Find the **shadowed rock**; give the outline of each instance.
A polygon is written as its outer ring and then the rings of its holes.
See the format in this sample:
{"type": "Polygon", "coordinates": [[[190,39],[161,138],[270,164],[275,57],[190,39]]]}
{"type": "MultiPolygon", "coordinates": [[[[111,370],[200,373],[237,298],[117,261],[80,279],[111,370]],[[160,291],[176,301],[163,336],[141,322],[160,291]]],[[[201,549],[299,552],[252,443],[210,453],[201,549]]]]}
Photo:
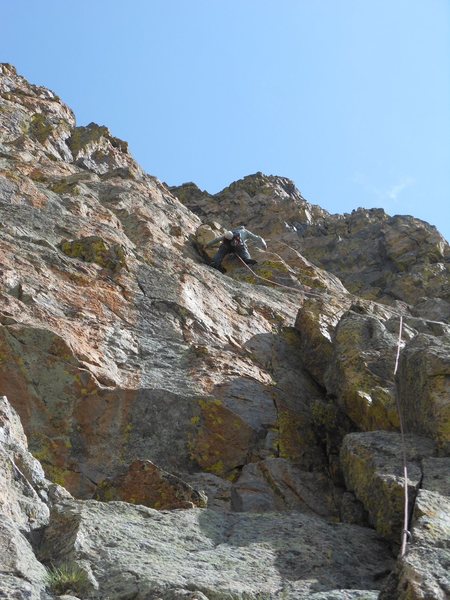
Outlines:
{"type": "Polygon", "coordinates": [[[402,353],[399,366],[399,396],[403,409],[406,427],[411,431],[431,437],[436,441],[440,451],[444,455],[449,455],[450,449],[450,335],[445,335],[437,337],[424,334],[419,334],[407,344],[402,353]]]}
{"type": "Polygon", "coordinates": [[[196,491],[184,481],[158,467],[150,461],[136,460],[126,468],[124,472],[112,479],[107,479],[99,484],[95,497],[99,500],[107,501],[120,500],[134,504],[139,504],[160,510],[200,507],[205,507],[207,503],[207,496],[202,492],[196,491]]]}

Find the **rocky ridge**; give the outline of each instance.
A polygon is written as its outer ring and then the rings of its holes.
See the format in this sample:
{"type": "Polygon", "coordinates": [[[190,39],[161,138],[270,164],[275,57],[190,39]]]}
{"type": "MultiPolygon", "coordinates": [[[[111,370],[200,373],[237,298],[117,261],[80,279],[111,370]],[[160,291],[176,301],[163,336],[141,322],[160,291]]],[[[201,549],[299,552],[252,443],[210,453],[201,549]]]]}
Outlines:
{"type": "Polygon", "coordinates": [[[389,217],[381,211],[359,209],[350,215],[332,215],[306,202],[290,180],[258,174],[244,178],[213,197],[190,183],[173,189],[144,173],[128,152],[127,144],[96,124],[77,128],[72,111],[51,91],[30,84],[9,65],[0,66],[0,393],[3,397],[0,422],[2,495],[0,523],[8,549],[0,570],[0,598],[54,598],[43,565],[76,563],[88,577],[82,598],[244,599],[445,598],[448,592],[450,401],[448,244],[433,227],[410,217],[389,217]],[[259,262],[252,271],[229,259],[226,277],[203,264],[203,242],[242,221],[269,241],[268,251],[251,250],[259,262]],[[405,557],[394,564],[402,527],[402,470],[397,399],[405,419],[412,537],[405,557]],[[394,377],[400,315],[403,323],[399,369],[394,377]],[[15,411],[20,415],[32,455],[15,411]]]}
{"type": "Polygon", "coordinates": [[[292,264],[294,250],[315,265],[338,277],[350,292],[362,297],[393,305],[407,304],[414,315],[437,320],[450,318],[450,293],[448,281],[450,259],[448,243],[433,226],[410,216],[389,216],[381,209],[356,209],[350,214],[332,215],[318,206],[307,203],[290,179],[257,173],[236,182],[214,196],[203,192],[192,183],[170,188],[187,206],[204,220],[214,220],[229,228],[243,222],[253,231],[268,238],[270,242],[270,249],[292,264]]]}

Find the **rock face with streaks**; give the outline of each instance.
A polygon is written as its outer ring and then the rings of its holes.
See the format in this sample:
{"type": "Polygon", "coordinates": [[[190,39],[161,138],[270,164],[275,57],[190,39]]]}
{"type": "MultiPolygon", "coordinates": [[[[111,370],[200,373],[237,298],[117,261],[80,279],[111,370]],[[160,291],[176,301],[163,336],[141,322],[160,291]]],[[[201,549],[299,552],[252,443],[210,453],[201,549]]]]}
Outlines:
{"type": "Polygon", "coordinates": [[[448,512],[435,510],[448,502],[450,342],[448,268],[449,246],[434,228],[411,217],[388,217],[383,211],[358,209],[350,215],[333,215],[307,202],[289,179],[256,173],[212,196],[192,184],[171,188],[141,170],[124,143],[99,124],[77,127],[73,113],[53,92],[26,82],[10,65],[0,65],[0,394],[7,397],[0,412],[2,498],[1,519],[5,539],[12,540],[1,571],[10,597],[52,596],[43,565],[77,564],[89,581],[82,598],[242,599],[281,598],[327,600],[387,597],[413,600],[448,594],[448,512]],[[268,241],[268,251],[250,247],[257,264],[250,269],[228,256],[225,276],[207,265],[212,253],[203,247],[209,240],[242,223],[268,241]],[[402,451],[397,404],[401,409],[407,434],[408,490],[413,511],[409,552],[394,565],[402,528],[402,451]],[[26,432],[31,455],[14,409],[26,432]]]}

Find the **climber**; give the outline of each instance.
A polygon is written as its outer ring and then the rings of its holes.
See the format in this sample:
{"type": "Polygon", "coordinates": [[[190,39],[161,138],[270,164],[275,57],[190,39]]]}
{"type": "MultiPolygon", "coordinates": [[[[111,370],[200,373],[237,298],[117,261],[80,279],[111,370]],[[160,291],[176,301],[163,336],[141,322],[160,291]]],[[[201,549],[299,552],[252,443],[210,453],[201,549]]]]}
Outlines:
{"type": "Polygon", "coordinates": [[[267,249],[267,244],[263,238],[254,234],[241,225],[241,226],[226,233],[210,241],[205,248],[221,243],[219,249],[209,265],[225,273],[225,269],[221,265],[222,261],[226,255],[232,253],[236,254],[247,264],[256,264],[256,260],[252,259],[248,250],[246,243],[248,239],[254,240],[259,243],[265,249],[267,249]]]}

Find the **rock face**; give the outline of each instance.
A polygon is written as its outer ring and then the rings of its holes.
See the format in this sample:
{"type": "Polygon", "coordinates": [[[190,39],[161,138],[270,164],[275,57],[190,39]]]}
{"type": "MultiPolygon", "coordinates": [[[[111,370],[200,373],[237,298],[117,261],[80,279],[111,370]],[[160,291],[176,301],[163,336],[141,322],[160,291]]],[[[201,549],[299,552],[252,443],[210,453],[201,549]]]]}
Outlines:
{"type": "Polygon", "coordinates": [[[401,356],[399,383],[399,396],[404,409],[406,426],[434,439],[443,454],[450,455],[450,340],[448,336],[437,337],[419,333],[405,348],[401,356]]]}
{"type": "Polygon", "coordinates": [[[91,564],[94,583],[90,598],[116,597],[155,598],[262,598],[339,598],[342,589],[348,598],[358,598],[364,589],[367,598],[376,598],[380,581],[391,566],[384,545],[371,530],[353,525],[331,525],[320,519],[299,513],[258,515],[237,513],[222,514],[215,511],[189,510],[177,512],[161,512],[116,502],[105,505],[94,501],[60,503],[44,536],[41,552],[47,559],[55,553],[91,564]],[[348,560],[352,553],[359,554],[359,562],[348,560]]]}
{"type": "MultiPolygon", "coordinates": [[[[397,457],[402,453],[401,437],[396,433],[379,431],[368,434],[353,433],[345,437],[341,450],[341,462],[348,490],[354,491],[357,498],[362,501],[368,512],[370,520],[382,536],[395,542],[400,540],[403,523],[403,471],[397,457]]],[[[413,501],[423,479],[422,460],[433,455],[435,448],[430,440],[416,436],[406,436],[405,442],[408,476],[408,495],[413,501]]]]}
{"type": "Polygon", "coordinates": [[[386,597],[408,600],[445,597],[448,592],[448,512],[435,510],[448,504],[449,410],[449,328],[448,245],[433,227],[410,217],[389,217],[382,211],[359,209],[350,215],[332,215],[306,202],[290,180],[256,173],[212,196],[191,184],[172,189],[142,171],[121,141],[100,125],[77,127],[71,110],[51,91],[29,84],[7,64],[0,69],[0,394],[7,396],[0,411],[3,538],[12,541],[0,572],[8,597],[51,597],[43,564],[77,563],[90,582],[83,598],[243,599],[282,598],[348,599],[386,597]],[[241,222],[268,241],[268,251],[250,248],[257,262],[250,270],[229,256],[226,276],[206,265],[205,243],[241,222]],[[397,400],[407,432],[410,500],[413,510],[409,552],[394,565],[402,524],[402,457],[397,400]],[[400,318],[402,322],[399,365],[395,376],[400,318]],[[20,417],[34,458],[29,454],[16,410],[20,417]]]}
{"type": "Polygon", "coordinates": [[[35,556],[33,544],[42,528],[49,524],[50,507],[64,498],[70,498],[70,494],[45,478],[41,465],[28,451],[26,438],[18,416],[4,395],[0,400],[0,546],[3,550],[0,554],[0,598],[28,598],[35,600],[50,598],[45,591],[47,571],[35,556]]]}
{"type": "Polygon", "coordinates": [[[191,508],[195,506],[206,507],[207,503],[207,498],[205,494],[197,491],[183,481],[159,468],[150,461],[135,460],[128,466],[126,470],[112,479],[107,479],[100,483],[97,489],[96,498],[105,501],[112,499],[125,501],[129,503],[143,505],[162,510],[166,509],[191,508]]]}
{"type": "Polygon", "coordinates": [[[392,304],[402,301],[412,305],[414,314],[434,320],[448,320],[450,316],[450,293],[448,287],[450,254],[448,244],[435,228],[415,218],[402,216],[389,217],[382,209],[360,209],[344,215],[331,215],[319,207],[308,203],[289,179],[256,173],[232,184],[214,196],[200,190],[192,183],[170,189],[184,204],[205,221],[211,220],[219,222],[228,229],[244,222],[249,229],[270,240],[269,249],[286,259],[296,251],[316,266],[338,277],[349,291],[362,297],[392,304]]]}

